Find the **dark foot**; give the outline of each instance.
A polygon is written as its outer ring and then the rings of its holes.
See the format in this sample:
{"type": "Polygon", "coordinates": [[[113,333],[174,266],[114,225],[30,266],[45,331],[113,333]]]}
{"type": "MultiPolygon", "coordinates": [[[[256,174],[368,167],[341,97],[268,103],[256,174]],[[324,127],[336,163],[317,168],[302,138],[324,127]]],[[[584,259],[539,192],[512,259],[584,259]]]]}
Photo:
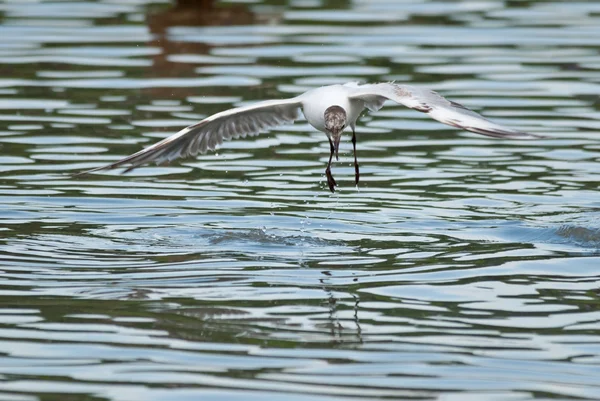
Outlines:
{"type": "Polygon", "coordinates": [[[360,176],[359,170],[359,166],[358,163],[355,163],[355,185],[358,185],[360,176]]]}
{"type": "Polygon", "coordinates": [[[327,182],[330,190],[333,194],[335,191],[335,186],[337,186],[337,184],[331,173],[332,172],[328,169],[326,172],[327,182]]]}

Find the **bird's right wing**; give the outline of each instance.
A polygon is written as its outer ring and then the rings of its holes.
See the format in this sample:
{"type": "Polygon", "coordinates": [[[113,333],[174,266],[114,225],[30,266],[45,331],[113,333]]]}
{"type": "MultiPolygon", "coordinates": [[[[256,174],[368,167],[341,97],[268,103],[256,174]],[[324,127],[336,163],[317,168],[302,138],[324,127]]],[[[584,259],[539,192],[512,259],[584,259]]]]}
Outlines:
{"type": "Polygon", "coordinates": [[[378,111],[388,99],[416,110],[426,113],[432,118],[445,124],[491,137],[517,139],[532,139],[545,138],[542,136],[531,134],[500,125],[489,120],[477,113],[456,102],[450,101],[433,91],[413,86],[390,83],[367,84],[363,85],[352,83],[346,85],[350,91],[349,98],[362,100],[367,108],[372,111],[378,111]]]}
{"type": "Polygon", "coordinates": [[[199,153],[205,153],[209,150],[213,150],[225,140],[257,135],[263,131],[273,127],[293,122],[299,118],[299,109],[301,105],[300,97],[290,99],[265,101],[250,105],[231,109],[215,114],[164,139],[138,152],[116,162],[77,174],[82,175],[98,171],[119,167],[127,164],[131,165],[124,172],[130,171],[141,165],[153,162],[160,164],[168,162],[181,157],[195,156],[199,153]]]}

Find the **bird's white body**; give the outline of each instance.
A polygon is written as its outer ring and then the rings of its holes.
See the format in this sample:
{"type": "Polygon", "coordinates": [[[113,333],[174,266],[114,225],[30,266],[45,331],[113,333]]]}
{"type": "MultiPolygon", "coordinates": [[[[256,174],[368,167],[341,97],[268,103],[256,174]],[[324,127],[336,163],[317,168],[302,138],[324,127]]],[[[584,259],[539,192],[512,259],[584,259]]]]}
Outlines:
{"type": "Polygon", "coordinates": [[[361,113],[365,108],[364,101],[357,99],[352,99],[348,96],[353,92],[350,87],[342,85],[332,85],[321,87],[310,90],[299,96],[302,106],[303,113],[307,121],[316,129],[329,135],[325,127],[325,122],[324,115],[327,108],[336,105],[342,107],[346,112],[346,126],[354,128],[357,120],[361,113]]]}
{"type": "MultiPolygon", "coordinates": [[[[445,124],[492,137],[514,139],[534,139],[540,137],[497,124],[457,103],[448,100],[433,91],[408,85],[392,83],[360,84],[351,82],[341,85],[333,85],[315,88],[291,99],[271,100],[226,110],[208,117],[197,123],[136,153],[111,164],[93,169],[79,174],[85,174],[130,164],[126,172],[149,162],[164,163],[180,157],[191,156],[213,150],[225,140],[257,135],[273,127],[288,123],[292,123],[300,117],[300,108],[309,123],[315,128],[327,134],[332,148],[326,172],[330,189],[337,185],[331,175],[330,169],[331,159],[339,144],[341,130],[348,127],[352,129],[355,160],[356,184],[359,178],[358,165],[356,158],[356,138],[354,134],[356,121],[363,110],[377,111],[389,100],[424,113],[445,124]],[[331,129],[327,129],[326,113],[327,109],[336,109],[335,126],[330,124],[331,129]]],[[[330,123],[334,121],[334,117],[330,117],[330,123]]]]}

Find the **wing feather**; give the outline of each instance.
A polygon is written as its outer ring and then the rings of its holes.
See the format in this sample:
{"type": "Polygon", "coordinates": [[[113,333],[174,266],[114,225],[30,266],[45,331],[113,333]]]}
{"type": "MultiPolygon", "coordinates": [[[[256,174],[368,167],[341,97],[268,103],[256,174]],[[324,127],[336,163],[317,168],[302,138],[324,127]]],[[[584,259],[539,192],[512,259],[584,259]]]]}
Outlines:
{"type": "Polygon", "coordinates": [[[349,86],[351,92],[349,98],[362,100],[367,108],[374,111],[379,110],[387,99],[425,113],[436,120],[451,126],[491,137],[515,139],[534,139],[545,138],[542,136],[528,133],[500,125],[487,119],[479,114],[458,103],[450,101],[433,91],[408,85],[401,85],[394,83],[381,83],[377,84],[355,85],[349,86]]]}
{"type": "Polygon", "coordinates": [[[296,98],[261,102],[248,106],[239,107],[215,114],[164,139],[140,151],[113,163],[76,174],[77,176],[130,164],[124,172],[130,171],[144,164],[154,162],[158,164],[166,163],[178,158],[192,156],[212,150],[227,140],[256,135],[276,126],[288,123],[292,123],[299,118],[299,109],[301,105],[300,96],[296,98]]]}

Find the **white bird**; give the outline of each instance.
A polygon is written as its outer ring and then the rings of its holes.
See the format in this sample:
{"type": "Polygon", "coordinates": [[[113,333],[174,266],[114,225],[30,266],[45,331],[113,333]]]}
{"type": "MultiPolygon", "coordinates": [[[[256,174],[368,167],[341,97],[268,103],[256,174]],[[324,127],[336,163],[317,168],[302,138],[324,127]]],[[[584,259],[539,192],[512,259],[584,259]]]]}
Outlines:
{"type": "Polygon", "coordinates": [[[365,108],[371,111],[378,111],[387,99],[427,114],[431,117],[448,125],[491,137],[514,139],[535,139],[544,137],[523,132],[494,123],[460,104],[450,101],[432,90],[394,83],[361,84],[355,83],[347,83],[342,85],[337,84],[313,89],[293,98],[258,102],[252,105],[234,108],[215,114],[117,162],[77,174],[81,175],[130,164],[124,172],[130,171],[144,164],[152,162],[160,164],[182,157],[194,156],[214,149],[225,140],[256,135],[276,126],[293,122],[299,118],[301,108],[308,123],[327,135],[330,145],[330,154],[328,163],[325,171],[329,187],[332,192],[337,184],[331,173],[331,164],[334,153],[338,159],[339,142],[344,128],[351,127],[355,172],[355,184],[359,183],[359,167],[356,155],[356,121],[365,108]]]}

